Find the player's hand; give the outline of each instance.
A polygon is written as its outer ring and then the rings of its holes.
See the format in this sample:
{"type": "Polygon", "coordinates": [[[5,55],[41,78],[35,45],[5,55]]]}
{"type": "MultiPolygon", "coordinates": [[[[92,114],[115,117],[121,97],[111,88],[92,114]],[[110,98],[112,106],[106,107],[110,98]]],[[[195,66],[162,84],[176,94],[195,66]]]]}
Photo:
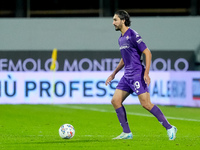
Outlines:
{"type": "Polygon", "coordinates": [[[115,75],[111,74],[107,79],[105,83],[106,85],[110,84],[110,83],[115,77],[115,75]]]}
{"type": "Polygon", "coordinates": [[[149,85],[151,81],[151,80],[148,74],[144,74],[144,80],[147,85],[148,87],[149,85]]]}

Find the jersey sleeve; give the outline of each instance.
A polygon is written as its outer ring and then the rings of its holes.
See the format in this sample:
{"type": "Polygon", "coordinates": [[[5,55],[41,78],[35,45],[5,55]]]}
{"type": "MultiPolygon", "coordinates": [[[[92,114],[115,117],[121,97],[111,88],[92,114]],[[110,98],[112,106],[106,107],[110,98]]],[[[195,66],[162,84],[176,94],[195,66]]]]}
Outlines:
{"type": "Polygon", "coordinates": [[[138,34],[133,34],[131,40],[132,38],[132,42],[134,46],[138,48],[139,51],[143,52],[147,47],[145,43],[143,41],[140,35],[137,33],[138,34]]]}

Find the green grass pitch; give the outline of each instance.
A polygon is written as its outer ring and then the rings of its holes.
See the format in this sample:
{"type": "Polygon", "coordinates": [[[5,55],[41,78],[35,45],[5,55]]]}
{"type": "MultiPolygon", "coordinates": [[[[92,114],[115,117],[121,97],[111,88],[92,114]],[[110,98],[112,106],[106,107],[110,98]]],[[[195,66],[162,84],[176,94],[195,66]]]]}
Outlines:
{"type": "Polygon", "coordinates": [[[173,149],[182,150],[200,150],[200,108],[191,108],[179,107],[181,108],[166,106],[159,106],[167,118],[170,123],[178,128],[177,137],[174,141],[169,141],[167,135],[166,131],[157,120],[157,119],[139,105],[125,105],[129,124],[134,136],[132,140],[112,140],[112,138],[118,136],[122,131],[113,107],[110,105],[78,105],[0,105],[0,150],[8,150],[12,149],[21,150],[29,150],[33,149],[38,150],[49,150],[53,149],[57,150],[61,149],[78,150],[76,149],[85,150],[93,150],[97,149],[104,150],[128,150],[132,149],[139,150],[173,149]],[[73,125],[76,131],[75,135],[72,139],[68,140],[60,138],[58,132],[59,127],[64,123],[68,123],[73,125]]]}

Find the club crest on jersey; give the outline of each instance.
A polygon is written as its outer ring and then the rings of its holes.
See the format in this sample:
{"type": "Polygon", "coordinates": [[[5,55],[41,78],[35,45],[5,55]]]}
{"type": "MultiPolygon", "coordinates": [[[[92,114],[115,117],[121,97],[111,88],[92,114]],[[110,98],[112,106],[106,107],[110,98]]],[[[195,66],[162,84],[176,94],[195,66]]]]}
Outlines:
{"type": "Polygon", "coordinates": [[[131,39],[130,38],[127,34],[126,39],[127,40],[131,39]]]}

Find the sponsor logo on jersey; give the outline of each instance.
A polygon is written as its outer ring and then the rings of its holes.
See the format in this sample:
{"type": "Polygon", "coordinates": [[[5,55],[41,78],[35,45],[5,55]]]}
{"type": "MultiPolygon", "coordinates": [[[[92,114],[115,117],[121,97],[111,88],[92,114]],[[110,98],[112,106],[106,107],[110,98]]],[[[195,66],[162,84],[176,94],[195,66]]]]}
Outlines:
{"type": "Polygon", "coordinates": [[[139,44],[144,40],[140,39],[136,41],[138,44],[139,44]]]}
{"type": "Polygon", "coordinates": [[[125,46],[120,46],[120,50],[129,48],[129,45],[123,45],[125,46]]]}

